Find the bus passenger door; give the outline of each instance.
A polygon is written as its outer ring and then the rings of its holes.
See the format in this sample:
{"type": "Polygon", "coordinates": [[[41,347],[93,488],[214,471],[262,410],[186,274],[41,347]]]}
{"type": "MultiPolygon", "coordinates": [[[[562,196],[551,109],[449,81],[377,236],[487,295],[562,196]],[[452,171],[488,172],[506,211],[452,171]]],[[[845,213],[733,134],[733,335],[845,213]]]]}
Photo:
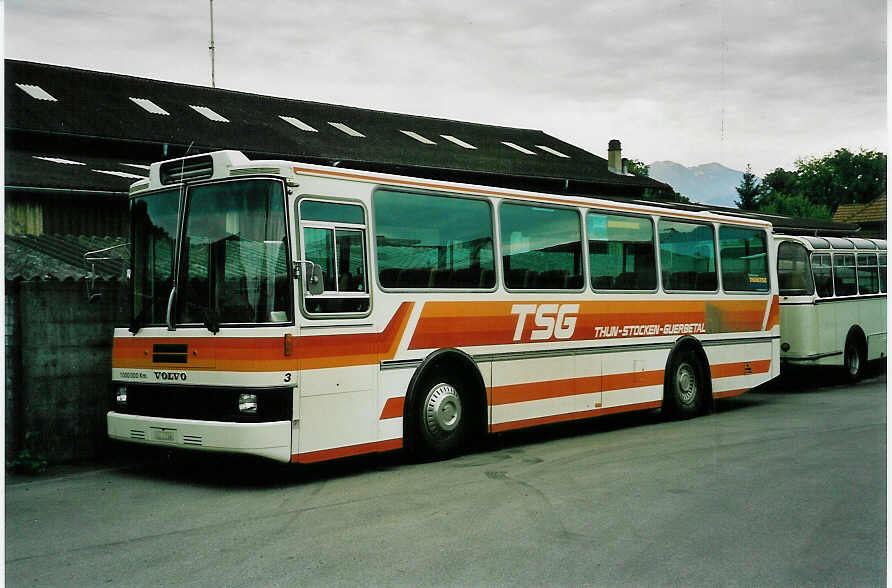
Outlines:
{"type": "Polygon", "coordinates": [[[292,440],[292,451],[299,454],[298,461],[312,461],[347,455],[359,447],[378,440],[377,393],[376,387],[378,366],[374,333],[375,325],[370,309],[365,213],[361,206],[351,203],[304,199],[298,201],[298,241],[296,254],[301,275],[298,318],[301,339],[299,395],[295,402],[299,410],[300,420],[292,440]]]}

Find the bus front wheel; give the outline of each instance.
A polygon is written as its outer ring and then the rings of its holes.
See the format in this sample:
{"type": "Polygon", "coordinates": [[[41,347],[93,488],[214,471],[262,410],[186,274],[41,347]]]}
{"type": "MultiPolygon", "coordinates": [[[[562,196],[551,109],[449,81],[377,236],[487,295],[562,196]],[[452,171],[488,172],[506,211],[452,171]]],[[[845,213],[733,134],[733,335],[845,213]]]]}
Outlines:
{"type": "Polygon", "coordinates": [[[673,417],[685,419],[695,416],[700,412],[705,382],[699,360],[693,351],[688,350],[679,352],[672,358],[664,403],[668,403],[669,413],[673,417]]]}
{"type": "Polygon", "coordinates": [[[854,337],[850,337],[846,343],[844,353],[844,366],[847,378],[851,382],[856,382],[862,378],[864,374],[865,363],[865,354],[862,347],[854,337]]]}
{"type": "Polygon", "coordinates": [[[468,432],[468,406],[464,399],[463,386],[453,378],[438,373],[434,373],[424,379],[415,412],[417,437],[416,448],[421,457],[436,459],[441,459],[452,456],[462,447],[468,432]]]}

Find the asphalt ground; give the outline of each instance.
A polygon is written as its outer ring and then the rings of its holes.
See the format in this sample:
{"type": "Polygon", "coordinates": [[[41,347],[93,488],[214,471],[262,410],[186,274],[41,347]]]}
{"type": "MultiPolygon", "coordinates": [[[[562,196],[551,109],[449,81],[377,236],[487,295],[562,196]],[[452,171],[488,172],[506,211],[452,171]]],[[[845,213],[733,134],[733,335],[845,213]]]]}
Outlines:
{"type": "Polygon", "coordinates": [[[139,451],[129,459],[54,468],[38,477],[6,476],[5,578],[7,586],[344,586],[367,585],[432,586],[654,585],[693,586],[878,586],[886,584],[886,375],[876,370],[856,386],[843,383],[835,371],[803,370],[739,397],[719,401],[713,414],[687,421],[665,422],[654,412],[619,415],[492,436],[473,452],[448,461],[418,464],[401,452],[308,466],[285,466],[248,458],[139,451]]]}

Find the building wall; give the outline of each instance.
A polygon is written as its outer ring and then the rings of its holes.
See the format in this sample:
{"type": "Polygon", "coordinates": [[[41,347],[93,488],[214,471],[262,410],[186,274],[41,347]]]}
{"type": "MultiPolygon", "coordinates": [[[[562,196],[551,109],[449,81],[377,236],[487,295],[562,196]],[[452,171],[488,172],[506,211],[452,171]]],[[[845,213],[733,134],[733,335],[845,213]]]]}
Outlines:
{"type": "Polygon", "coordinates": [[[127,197],[105,197],[97,195],[67,193],[49,194],[24,191],[6,192],[5,211],[5,234],[18,235],[40,235],[44,234],[114,236],[125,237],[129,234],[127,202],[127,197]]]}
{"type": "Polygon", "coordinates": [[[108,452],[105,416],[111,405],[111,347],[114,324],[125,324],[126,292],[123,284],[108,282],[101,284],[102,298],[92,304],[87,304],[83,280],[7,282],[6,395],[6,427],[7,459],[26,446],[55,463],[93,458],[108,452]],[[26,433],[32,434],[26,443],[26,433]]]}

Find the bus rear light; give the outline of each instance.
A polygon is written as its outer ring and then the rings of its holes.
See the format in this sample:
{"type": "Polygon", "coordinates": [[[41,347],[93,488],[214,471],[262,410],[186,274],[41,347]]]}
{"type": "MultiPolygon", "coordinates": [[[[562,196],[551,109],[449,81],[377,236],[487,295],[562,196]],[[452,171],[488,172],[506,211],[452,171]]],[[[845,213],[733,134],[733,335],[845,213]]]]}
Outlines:
{"type": "Polygon", "coordinates": [[[790,345],[788,342],[785,342],[781,344],[781,350],[785,352],[789,351],[791,346],[790,345]]]}
{"type": "Polygon", "coordinates": [[[127,386],[121,386],[117,389],[115,399],[117,404],[122,406],[126,406],[127,402],[127,386]]]}
{"type": "Polygon", "coordinates": [[[239,394],[238,405],[238,409],[240,413],[249,414],[257,414],[257,394],[243,394],[239,394]]]}

